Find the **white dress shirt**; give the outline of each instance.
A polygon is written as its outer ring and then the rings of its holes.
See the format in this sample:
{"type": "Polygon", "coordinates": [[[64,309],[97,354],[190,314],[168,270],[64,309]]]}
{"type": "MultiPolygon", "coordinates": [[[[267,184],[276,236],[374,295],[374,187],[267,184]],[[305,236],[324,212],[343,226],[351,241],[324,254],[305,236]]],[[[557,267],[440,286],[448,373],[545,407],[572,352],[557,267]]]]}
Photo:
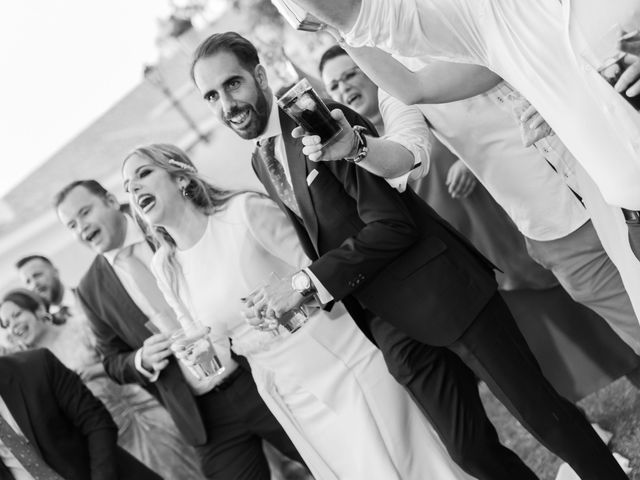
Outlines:
{"type": "Polygon", "coordinates": [[[156,315],[156,311],[139,289],[135,281],[130,274],[118,265],[117,259],[120,254],[124,254],[131,247],[140,245],[142,248],[136,248],[135,254],[145,256],[141,259],[147,265],[151,265],[151,260],[153,253],[147,243],[144,235],[133,219],[130,215],[125,215],[126,219],[126,232],[123,244],[118,248],[104,253],[104,256],[113,268],[128,294],[140,309],[148,318],[152,318],[156,315]]]}
{"type": "MultiPolygon", "coordinates": [[[[592,76],[586,81],[585,69],[579,67],[576,29],[571,22],[568,28],[574,41],[573,46],[568,42],[562,8],[570,9],[569,1],[562,6],[558,0],[541,0],[534,2],[515,0],[366,0],[361,3],[361,9],[352,30],[345,34],[345,40],[352,46],[377,46],[393,54],[413,57],[422,56],[449,61],[485,65],[510,83],[532,103],[596,182],[609,203],[631,209],[640,209],[640,116],[603,79],[592,76]],[[602,113],[614,107],[627,113],[619,117],[602,113]],[[598,87],[594,96],[593,85],[598,87]]],[[[603,5],[605,0],[596,0],[603,5]]]]}
{"type": "Polygon", "coordinates": [[[58,312],[62,307],[68,307],[70,316],[74,316],[78,314],[81,314],[82,310],[78,303],[78,300],[72,288],[65,285],[63,285],[64,290],[63,293],[63,297],[59,304],[52,304],[50,307],[50,313],[54,314],[58,312]]]}
{"type": "MultiPolygon", "coordinates": [[[[154,310],[142,293],[140,291],[135,281],[128,272],[116,265],[116,259],[119,254],[123,253],[133,245],[146,242],[144,235],[140,229],[129,215],[125,215],[126,219],[126,230],[125,239],[122,245],[118,248],[108,251],[103,254],[105,258],[113,268],[123,286],[133,301],[147,318],[152,318],[154,314],[154,310]]],[[[155,382],[159,376],[159,372],[149,372],[142,366],[141,349],[138,349],[135,354],[134,361],[137,370],[152,382],[155,382]]]]}
{"type": "MultiPolygon", "coordinates": [[[[113,267],[124,288],[145,316],[150,319],[155,326],[162,331],[168,331],[162,326],[172,324],[168,320],[164,321],[163,316],[170,315],[175,318],[173,311],[169,310],[160,310],[151,305],[130,274],[118,265],[118,255],[127,254],[130,247],[135,246],[134,252],[151,270],[151,261],[153,257],[153,253],[147,243],[144,235],[138,226],[130,216],[126,215],[127,222],[124,243],[118,248],[104,253],[104,256],[113,267]]],[[[198,381],[181,362],[177,362],[187,382],[194,394],[199,395],[206,393],[222,380],[223,376],[213,377],[203,382],[198,381]]],[[[149,372],[142,365],[141,349],[138,349],[135,354],[134,361],[136,369],[150,381],[154,382],[159,378],[160,371],[149,372]]],[[[232,372],[234,368],[229,368],[227,374],[232,372]]]]}
{"type": "MultiPolygon", "coordinates": [[[[523,235],[536,240],[545,241],[561,238],[581,227],[589,218],[585,209],[565,183],[562,176],[554,171],[547,163],[542,153],[533,147],[524,147],[520,137],[519,124],[513,113],[510,101],[499,86],[486,93],[461,101],[444,104],[418,106],[431,125],[435,134],[442,143],[464,162],[511,218],[523,235]]],[[[400,143],[406,142],[407,138],[394,134],[394,116],[389,115],[390,111],[410,108],[381,91],[380,96],[381,111],[385,125],[391,130],[385,137],[400,143]]],[[[421,68],[414,61],[400,59],[411,69],[421,68]]],[[[569,177],[569,169],[563,168],[562,172],[569,177]]],[[[426,122],[421,118],[422,128],[427,129],[426,122]]],[[[555,152],[549,149],[548,155],[552,156],[555,152]]]]}
{"type": "Polygon", "coordinates": [[[415,106],[408,106],[379,89],[378,93],[379,99],[379,106],[384,125],[384,132],[379,132],[383,139],[394,141],[408,149],[414,158],[413,168],[408,172],[398,177],[386,179],[387,183],[401,192],[405,190],[407,182],[418,179],[426,175],[430,167],[430,156],[434,140],[433,135],[427,125],[421,111],[415,106]]]}
{"type": "MultiPolygon", "coordinates": [[[[2,439],[0,439],[0,461],[9,469],[16,480],[33,480],[33,476],[27,472],[27,471],[7,447],[2,443],[2,439]]],[[[0,395],[0,415],[18,435],[24,436],[22,432],[7,406],[2,397],[0,395]]]]}

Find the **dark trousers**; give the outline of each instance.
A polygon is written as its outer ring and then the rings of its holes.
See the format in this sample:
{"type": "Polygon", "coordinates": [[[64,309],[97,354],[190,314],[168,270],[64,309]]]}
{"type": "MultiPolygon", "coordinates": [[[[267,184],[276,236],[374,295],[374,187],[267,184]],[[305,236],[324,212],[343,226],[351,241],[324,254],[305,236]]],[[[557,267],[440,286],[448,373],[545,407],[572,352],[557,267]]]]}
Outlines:
{"type": "Polygon", "coordinates": [[[162,480],[162,476],[152,470],[125,450],[118,446],[116,461],[117,461],[118,479],[121,480],[162,480]]]}
{"type": "Polygon", "coordinates": [[[206,445],[195,447],[201,461],[203,473],[208,479],[223,480],[270,480],[270,472],[262,446],[262,439],[266,440],[291,459],[304,463],[291,441],[261,398],[250,373],[240,367],[242,372],[223,390],[208,393],[196,398],[207,431],[208,441],[206,445]]]}
{"type": "Polygon", "coordinates": [[[518,420],[545,446],[569,463],[583,480],[609,479],[614,480],[627,478],[609,451],[577,408],[558,394],[544,377],[537,363],[503,300],[497,293],[458,341],[446,348],[428,346],[412,339],[380,320],[374,320],[371,325],[372,332],[384,356],[391,373],[410,393],[438,433],[452,458],[466,471],[481,480],[526,480],[538,478],[515,453],[501,445],[495,429],[488,419],[478,393],[476,375],[482,379],[518,420]]]}

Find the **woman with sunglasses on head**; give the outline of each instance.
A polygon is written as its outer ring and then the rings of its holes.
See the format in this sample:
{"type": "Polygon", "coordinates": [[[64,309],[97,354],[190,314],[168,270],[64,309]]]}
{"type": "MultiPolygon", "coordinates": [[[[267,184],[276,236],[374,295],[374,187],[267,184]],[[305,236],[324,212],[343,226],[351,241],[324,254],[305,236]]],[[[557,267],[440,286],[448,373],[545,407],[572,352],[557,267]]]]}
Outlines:
{"type": "Polygon", "coordinates": [[[143,388],[135,384],[120,385],[108,378],[99,359],[88,324],[72,315],[65,323],[59,323],[49,314],[47,302],[35,292],[22,288],[16,288],[7,292],[0,302],[0,325],[2,329],[1,349],[3,353],[38,348],[48,348],[66,367],[75,371],[95,396],[103,402],[118,427],[118,444],[157,473],[170,478],[202,479],[194,451],[183,441],[165,409],[143,388]]]}
{"type": "Polygon", "coordinates": [[[251,290],[268,282],[269,274],[287,275],[310,263],[298,243],[293,227],[272,201],[258,193],[236,193],[219,190],[203,180],[185,153],[172,145],[152,145],[134,150],[124,160],[122,174],[133,207],[148,224],[158,247],[152,265],[160,287],[180,319],[188,316],[212,329],[211,335],[223,364],[230,358],[229,339],[234,353],[247,357],[260,395],[290,437],[317,480],[376,478],[404,480],[434,478],[441,480],[467,478],[449,457],[425,418],[387,371],[381,353],[365,338],[341,304],[335,304],[329,313],[318,309],[308,312],[308,321],[293,334],[280,327],[277,333],[252,327],[241,315],[241,301],[251,290]]]}

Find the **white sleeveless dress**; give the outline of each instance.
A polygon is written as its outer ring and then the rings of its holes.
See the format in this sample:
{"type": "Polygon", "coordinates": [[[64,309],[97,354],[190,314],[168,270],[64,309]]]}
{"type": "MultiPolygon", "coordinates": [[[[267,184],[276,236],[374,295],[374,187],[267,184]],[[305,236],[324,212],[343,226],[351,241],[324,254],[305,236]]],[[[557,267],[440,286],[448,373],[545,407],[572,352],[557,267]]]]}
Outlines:
{"type": "MultiPolygon", "coordinates": [[[[426,419],[388,372],[381,354],[362,334],[341,304],[336,304],[331,312],[316,311],[302,328],[293,334],[285,332],[276,337],[251,328],[240,315],[240,298],[264,283],[271,272],[286,276],[309,263],[299,244],[292,225],[272,201],[257,194],[242,194],[232,198],[224,210],[210,217],[206,231],[196,245],[185,251],[177,251],[177,259],[182,269],[181,300],[195,319],[211,327],[213,338],[222,344],[231,339],[234,351],[248,358],[255,382],[263,399],[292,440],[317,480],[355,480],[370,479],[401,480],[454,480],[470,478],[455,465],[426,419]]],[[[152,267],[169,302],[179,308],[162,273],[156,257],[152,267]]]]}

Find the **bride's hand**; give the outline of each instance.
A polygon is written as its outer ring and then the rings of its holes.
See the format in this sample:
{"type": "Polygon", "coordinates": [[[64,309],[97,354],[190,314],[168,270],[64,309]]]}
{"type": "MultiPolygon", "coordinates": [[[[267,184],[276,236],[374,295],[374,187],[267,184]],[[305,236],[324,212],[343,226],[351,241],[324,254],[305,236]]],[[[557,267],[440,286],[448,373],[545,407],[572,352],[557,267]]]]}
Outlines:
{"type": "Polygon", "coordinates": [[[248,307],[246,303],[246,299],[243,299],[243,305],[241,313],[247,323],[257,330],[262,331],[270,331],[278,328],[278,322],[274,319],[267,319],[264,315],[265,311],[263,309],[258,312],[254,307],[248,307]]]}
{"type": "Polygon", "coordinates": [[[253,310],[255,316],[268,319],[278,319],[285,313],[299,307],[307,300],[299,293],[292,288],[290,276],[285,278],[278,279],[252,292],[243,300],[245,303],[245,308],[253,310]]]}

